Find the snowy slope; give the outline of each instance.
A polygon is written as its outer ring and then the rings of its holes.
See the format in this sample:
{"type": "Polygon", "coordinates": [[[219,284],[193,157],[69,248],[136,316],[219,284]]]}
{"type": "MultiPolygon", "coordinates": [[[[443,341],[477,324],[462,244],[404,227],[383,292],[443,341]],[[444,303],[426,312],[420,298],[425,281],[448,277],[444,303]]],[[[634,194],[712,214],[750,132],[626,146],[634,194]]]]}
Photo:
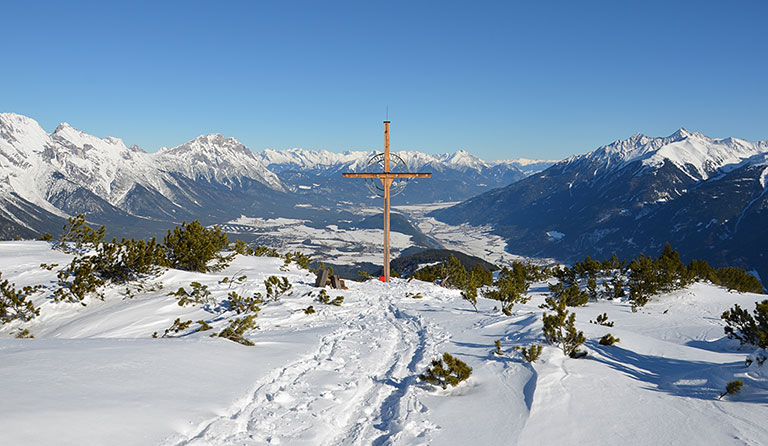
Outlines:
{"type": "MultiPolygon", "coordinates": [[[[540,363],[524,363],[512,347],[542,341],[540,308],[547,284],[532,286],[532,300],[508,317],[493,309],[495,302],[481,299],[477,313],[456,292],[418,281],[349,283],[349,291],[328,290],[331,297],[345,296],[341,308],[316,302],[312,276],[292,266],[283,272],[280,259],[239,257],[227,270],[217,274],[197,274],[170,270],[150,283],[163,283],[165,289],[126,296],[122,287],[108,288],[105,301],[87,301],[87,306],[48,302],[43,293],[35,299],[42,304],[42,315],[24,326],[37,336],[29,341],[7,338],[21,326],[17,323],[0,328],[0,374],[5,390],[0,413],[0,428],[8,444],[28,444],[297,445],[614,444],[643,445],[672,444],[763,444],[768,436],[768,365],[744,367],[747,351],[723,336],[720,313],[737,302],[747,309],[764,296],[732,293],[703,283],[656,299],[635,314],[625,302],[603,301],[577,310],[577,326],[587,334],[588,359],[566,359],[558,349],[546,346],[540,363]],[[179,338],[151,339],[150,333],[167,329],[175,318],[209,321],[217,332],[236,314],[221,306],[179,307],[169,292],[196,280],[208,286],[217,301],[233,290],[243,295],[264,291],[262,281],[269,275],[287,276],[294,294],[263,304],[258,328],[247,335],[257,346],[247,347],[186,329],[179,338]],[[432,358],[447,350],[474,368],[470,381],[444,392],[421,384],[417,378],[432,358]],[[729,380],[742,378],[745,388],[737,395],[716,400],[729,380]],[[605,311],[615,323],[614,329],[587,323],[605,311]],[[622,340],[613,347],[598,346],[596,340],[608,331],[622,340]],[[246,282],[231,286],[220,282],[225,276],[247,275],[246,282]],[[504,356],[490,354],[496,339],[501,340],[504,356]],[[318,312],[309,316],[301,310],[312,304],[318,312]],[[422,299],[409,298],[405,293],[421,293],[422,299]]],[[[41,262],[65,264],[70,256],[54,252],[43,242],[1,242],[0,272],[17,285],[52,284],[56,272],[39,268],[41,262]]]]}

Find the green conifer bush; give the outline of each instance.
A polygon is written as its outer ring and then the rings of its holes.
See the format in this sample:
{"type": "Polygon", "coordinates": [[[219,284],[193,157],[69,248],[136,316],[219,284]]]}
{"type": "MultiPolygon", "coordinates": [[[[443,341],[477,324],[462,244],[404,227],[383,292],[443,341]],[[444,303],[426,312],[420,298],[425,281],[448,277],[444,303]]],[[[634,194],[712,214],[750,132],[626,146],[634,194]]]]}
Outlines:
{"type": "Polygon", "coordinates": [[[614,326],[614,322],[613,321],[609,321],[608,318],[607,313],[603,313],[603,314],[597,316],[595,321],[590,320],[590,323],[596,324],[609,327],[613,327],[614,326]]]}
{"type": "Polygon", "coordinates": [[[729,338],[734,338],[739,340],[741,344],[751,344],[763,349],[768,348],[768,299],[761,302],[757,302],[752,316],[747,310],[743,309],[737,304],[731,309],[724,312],[721,317],[726,322],[725,333],[729,338]]]}
{"type": "Polygon", "coordinates": [[[599,340],[599,345],[609,346],[614,344],[615,343],[620,342],[620,339],[614,337],[609,333],[605,335],[599,340]]]}
{"type": "Polygon", "coordinates": [[[497,278],[493,283],[493,287],[488,289],[483,292],[483,296],[487,298],[500,301],[502,312],[506,315],[512,315],[511,310],[516,303],[526,303],[531,298],[526,294],[530,285],[530,280],[533,279],[534,272],[524,264],[518,262],[514,262],[511,269],[504,266],[499,273],[497,278]]]}
{"type": "Polygon", "coordinates": [[[188,292],[185,288],[181,287],[175,292],[172,292],[167,295],[169,295],[178,297],[178,305],[181,306],[198,304],[203,305],[211,305],[215,304],[215,300],[211,297],[211,293],[208,288],[208,286],[195,281],[189,283],[192,290],[188,292]]]}
{"type": "Polygon", "coordinates": [[[527,347],[515,346],[514,349],[520,352],[526,362],[536,362],[540,357],[542,350],[542,346],[538,344],[534,344],[527,347]]]}
{"type": "Polygon", "coordinates": [[[271,300],[276,301],[293,287],[285,276],[279,278],[276,276],[271,276],[264,281],[266,289],[266,298],[271,300]]]}
{"type": "Polygon", "coordinates": [[[461,290],[461,295],[462,299],[468,301],[473,307],[476,312],[478,311],[477,306],[477,302],[478,290],[477,285],[474,278],[467,281],[465,285],[465,289],[461,290]]]}
{"type": "MultiPolygon", "coordinates": [[[[169,328],[165,330],[161,338],[174,337],[170,334],[176,334],[189,328],[193,322],[192,320],[184,321],[182,322],[180,318],[176,318],[173,323],[169,328]]],[[[158,333],[154,332],[152,336],[154,338],[158,338],[158,333]]]]}
{"type": "Polygon", "coordinates": [[[86,220],[84,214],[78,214],[77,216],[68,218],[68,223],[62,229],[62,234],[53,249],[59,249],[69,253],[71,249],[67,243],[73,243],[76,250],[95,247],[102,241],[106,232],[105,226],[101,226],[100,228],[95,230],[86,224],[86,220]]]}
{"type": "Polygon", "coordinates": [[[231,340],[247,346],[254,346],[253,342],[245,338],[244,334],[248,331],[256,327],[256,314],[251,314],[239,319],[235,319],[231,320],[229,325],[216,336],[231,340]]]}
{"type": "Polygon", "coordinates": [[[579,353],[580,347],[587,341],[582,331],[577,331],[575,327],[575,314],[569,312],[566,308],[566,301],[563,299],[558,300],[550,296],[546,300],[547,307],[554,310],[555,314],[543,314],[543,333],[546,340],[549,344],[559,346],[565,355],[572,356],[579,353]]]}
{"type": "Polygon", "coordinates": [[[316,311],[313,306],[309,305],[305,310],[304,308],[303,312],[308,315],[313,314],[316,312],[316,311]]]}
{"type": "Polygon", "coordinates": [[[732,395],[738,393],[742,389],[743,385],[743,380],[731,380],[726,386],[725,392],[719,395],[718,399],[723,399],[721,398],[727,395],[732,395]]]}
{"type": "Polygon", "coordinates": [[[554,295],[556,299],[565,302],[566,306],[583,306],[587,304],[590,297],[588,293],[580,289],[576,283],[572,283],[568,287],[564,287],[563,282],[559,282],[556,284],[550,284],[549,287],[550,292],[554,295]]]}
{"type": "Polygon", "coordinates": [[[15,338],[20,339],[30,339],[34,338],[34,336],[27,328],[23,329],[19,328],[14,335],[15,338]]]}
{"type": "Polygon", "coordinates": [[[258,292],[251,297],[246,297],[238,295],[234,290],[228,294],[228,304],[231,310],[235,311],[237,314],[246,313],[258,313],[261,309],[258,305],[262,303],[261,295],[258,292]]]}
{"type": "Polygon", "coordinates": [[[472,370],[467,364],[459,359],[454,357],[448,353],[444,353],[442,359],[436,358],[431,361],[431,366],[426,369],[425,373],[419,375],[419,379],[434,385],[438,385],[445,389],[448,385],[455,386],[470,377],[472,370]]]}
{"type": "Polygon", "coordinates": [[[196,220],[188,224],[184,221],[180,227],[176,226],[173,231],[169,230],[163,242],[167,255],[169,266],[178,269],[190,271],[205,272],[216,270],[226,266],[227,261],[231,260],[231,256],[223,256],[218,253],[228,246],[228,237],[217,225],[210,229],[203,226],[196,220]],[[214,259],[218,260],[215,266],[209,267],[208,263],[214,259]]]}
{"type": "MultiPolygon", "coordinates": [[[[28,321],[40,315],[40,309],[35,307],[29,297],[38,292],[42,287],[41,285],[31,286],[25,286],[20,290],[15,288],[15,284],[9,283],[8,279],[0,281],[0,323],[5,324],[15,320],[28,321]]],[[[2,278],[2,273],[0,273],[0,278],[2,278]]]]}
{"type": "Polygon", "coordinates": [[[54,301],[59,302],[63,301],[70,302],[82,302],[88,294],[95,294],[97,298],[103,299],[103,294],[99,292],[99,288],[106,282],[99,278],[90,257],[85,257],[75,257],[69,265],[58,272],[57,276],[59,288],[54,291],[54,301]]]}
{"type": "Polygon", "coordinates": [[[298,251],[284,253],[284,266],[288,266],[291,262],[295,262],[299,268],[309,270],[310,268],[311,258],[308,256],[298,251]]]}

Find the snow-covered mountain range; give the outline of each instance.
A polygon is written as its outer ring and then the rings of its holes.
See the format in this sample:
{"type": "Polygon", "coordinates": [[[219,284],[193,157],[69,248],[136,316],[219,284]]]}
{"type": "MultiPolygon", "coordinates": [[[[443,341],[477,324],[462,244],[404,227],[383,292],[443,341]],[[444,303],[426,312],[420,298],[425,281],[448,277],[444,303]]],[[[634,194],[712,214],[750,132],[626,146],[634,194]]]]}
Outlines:
{"type": "MultiPolygon", "coordinates": [[[[242,215],[267,216],[312,217],[306,203],[330,209],[340,201],[370,203],[370,197],[354,181],[343,181],[339,172],[364,170],[371,153],[362,151],[338,153],[293,149],[284,151],[268,150],[256,153],[235,139],[216,134],[204,135],[173,148],[163,148],[155,153],[147,153],[114,137],[101,138],[76,130],[64,122],[50,135],[32,118],[12,113],[2,113],[0,120],[0,237],[31,236],[59,228],[64,217],[84,212],[92,222],[128,229],[138,235],[185,220],[199,219],[211,223],[223,222],[242,215]]],[[[436,156],[411,151],[399,153],[411,168],[435,172],[433,181],[398,198],[401,203],[462,200],[492,188],[506,185],[526,176],[517,166],[525,164],[513,161],[485,162],[464,151],[436,156]]]]}
{"type": "Polygon", "coordinates": [[[762,235],[768,224],[768,197],[766,193],[768,141],[750,142],[735,138],[716,139],[681,129],[667,137],[649,137],[641,134],[604,146],[584,155],[573,156],[519,182],[482,194],[454,207],[435,212],[437,218],[455,224],[463,222],[493,225],[521,254],[553,256],[559,258],[582,258],[586,255],[608,256],[614,251],[628,258],[642,252],[655,253],[669,240],[686,258],[704,258],[720,265],[730,264],[758,270],[768,278],[768,261],[762,255],[768,244],[762,235]]]}

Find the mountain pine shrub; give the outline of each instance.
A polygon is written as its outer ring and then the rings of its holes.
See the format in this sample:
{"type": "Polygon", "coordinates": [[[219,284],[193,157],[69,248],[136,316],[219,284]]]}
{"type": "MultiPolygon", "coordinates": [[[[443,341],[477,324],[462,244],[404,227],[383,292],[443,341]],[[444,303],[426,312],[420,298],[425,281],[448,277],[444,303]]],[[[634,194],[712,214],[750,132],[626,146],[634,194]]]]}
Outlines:
{"type": "Polygon", "coordinates": [[[556,312],[553,314],[543,314],[543,333],[546,340],[549,344],[559,346],[565,355],[573,356],[579,353],[579,349],[587,341],[582,331],[577,331],[575,327],[575,314],[569,312],[566,308],[566,303],[565,299],[556,299],[550,296],[546,300],[546,306],[556,312]]]}
{"type": "Polygon", "coordinates": [[[228,304],[229,308],[238,314],[245,313],[258,313],[261,309],[258,305],[262,303],[261,294],[257,293],[250,297],[239,296],[234,290],[228,294],[228,304]]]}
{"type": "Polygon", "coordinates": [[[732,395],[738,393],[742,389],[743,385],[743,380],[731,380],[726,386],[725,392],[719,395],[718,399],[723,399],[721,398],[727,395],[732,395]]]}
{"type": "Polygon", "coordinates": [[[162,245],[158,244],[155,238],[147,241],[131,239],[129,240],[123,239],[119,242],[114,239],[110,242],[100,244],[93,255],[89,256],[94,271],[102,280],[114,283],[123,283],[141,278],[150,275],[156,275],[167,263],[165,250],[162,245]]]}
{"type": "Polygon", "coordinates": [[[84,257],[75,257],[67,267],[60,270],[57,275],[57,283],[59,288],[54,291],[54,301],[59,302],[63,301],[70,302],[82,302],[88,294],[95,294],[97,298],[103,299],[104,295],[97,290],[106,282],[98,277],[90,256],[84,257]]]}
{"type": "Polygon", "coordinates": [[[549,284],[549,290],[557,300],[565,302],[565,306],[583,306],[587,304],[590,297],[588,293],[580,289],[577,284],[573,283],[567,287],[564,287],[563,282],[559,282],[556,284],[549,284]]]}
{"type": "Polygon", "coordinates": [[[609,333],[605,335],[599,340],[599,345],[609,346],[614,344],[615,343],[620,342],[620,339],[614,337],[609,333]]]}
{"type": "Polygon", "coordinates": [[[251,314],[239,319],[235,319],[231,320],[229,325],[216,336],[231,340],[247,346],[254,346],[253,342],[245,338],[244,335],[247,331],[256,328],[256,314],[251,314]]]}
{"type": "Polygon", "coordinates": [[[504,354],[501,348],[501,340],[495,340],[494,343],[495,348],[493,352],[494,354],[498,356],[502,356],[504,354]]]}
{"type": "Polygon", "coordinates": [[[60,249],[66,252],[70,251],[69,243],[73,243],[76,250],[95,247],[102,241],[106,232],[105,226],[101,226],[100,228],[95,230],[86,224],[86,220],[84,214],[78,214],[77,216],[68,218],[68,223],[62,229],[62,233],[59,240],[54,247],[54,249],[60,249]]]}
{"type": "Polygon", "coordinates": [[[515,303],[526,303],[531,298],[526,295],[530,285],[529,281],[533,278],[533,271],[523,264],[518,262],[514,262],[511,269],[504,266],[499,273],[497,278],[493,283],[493,287],[483,292],[483,296],[487,298],[500,301],[502,312],[506,315],[512,315],[511,311],[515,303]]]}
{"type": "Polygon", "coordinates": [[[316,311],[312,305],[311,305],[302,311],[307,315],[314,314],[316,311]]]}
{"type": "Polygon", "coordinates": [[[538,344],[533,344],[528,347],[515,346],[514,349],[520,352],[526,362],[536,362],[540,357],[542,350],[542,346],[538,344]]]}
{"type": "Polygon", "coordinates": [[[465,285],[465,288],[461,291],[461,295],[462,299],[468,301],[473,307],[476,312],[478,311],[477,306],[477,300],[478,292],[477,283],[473,281],[476,279],[469,279],[465,285]]]}
{"type": "Polygon", "coordinates": [[[603,313],[603,314],[597,316],[595,321],[590,320],[590,323],[596,324],[609,327],[613,327],[614,326],[614,322],[613,321],[609,321],[608,318],[607,313],[603,313]]]}
{"type": "Polygon", "coordinates": [[[198,304],[203,305],[211,305],[215,304],[215,300],[211,297],[211,293],[208,288],[208,286],[195,281],[190,283],[191,290],[189,293],[185,288],[181,287],[175,292],[168,293],[168,295],[178,297],[178,305],[181,306],[198,304]]]}
{"type": "Polygon", "coordinates": [[[210,229],[203,226],[196,220],[188,224],[184,221],[180,227],[176,226],[173,231],[169,230],[163,242],[167,255],[169,266],[178,269],[190,271],[206,272],[224,268],[232,256],[223,256],[218,253],[229,245],[227,235],[217,225],[210,229]],[[218,260],[215,266],[209,267],[208,263],[214,259],[218,260]]]}
{"type": "MultiPolygon", "coordinates": [[[[30,296],[38,292],[42,287],[41,285],[31,286],[26,286],[19,290],[15,288],[15,284],[9,283],[8,279],[0,281],[0,323],[5,324],[15,320],[28,321],[40,315],[40,309],[35,307],[31,301],[30,296]]],[[[2,277],[2,273],[0,273],[0,278],[2,277]]]]}
{"type": "Polygon", "coordinates": [[[461,382],[469,378],[473,369],[462,361],[446,352],[443,354],[442,359],[436,358],[431,361],[431,366],[426,369],[425,373],[419,375],[419,379],[434,385],[438,385],[445,389],[448,385],[455,386],[461,382]]]}
{"type": "Polygon", "coordinates": [[[213,328],[209,323],[204,320],[199,320],[196,322],[200,325],[197,331],[201,332],[210,330],[213,328]]]}
{"type": "Polygon", "coordinates": [[[308,256],[298,251],[284,253],[283,259],[284,257],[284,266],[288,266],[291,262],[295,262],[299,268],[309,270],[310,268],[311,258],[308,256]]]}
{"type": "Polygon", "coordinates": [[[756,308],[753,312],[754,316],[750,315],[748,311],[735,304],[733,308],[724,312],[721,317],[726,323],[724,330],[728,337],[738,339],[741,344],[751,344],[763,349],[768,348],[768,300],[764,300],[756,304],[756,308]]]}
{"type": "Polygon", "coordinates": [[[276,301],[293,287],[285,276],[279,278],[276,276],[271,276],[264,281],[266,289],[266,298],[271,300],[276,301]]]}
{"type": "MultiPolygon", "coordinates": [[[[182,322],[180,318],[176,318],[170,328],[165,330],[161,338],[174,337],[170,334],[176,334],[189,328],[193,322],[192,320],[184,321],[182,322]]],[[[158,333],[154,332],[152,336],[154,338],[158,338],[158,333]]]]}
{"type": "Polygon", "coordinates": [[[19,328],[14,334],[14,337],[18,339],[30,339],[34,338],[34,336],[27,328],[23,329],[19,328]]]}

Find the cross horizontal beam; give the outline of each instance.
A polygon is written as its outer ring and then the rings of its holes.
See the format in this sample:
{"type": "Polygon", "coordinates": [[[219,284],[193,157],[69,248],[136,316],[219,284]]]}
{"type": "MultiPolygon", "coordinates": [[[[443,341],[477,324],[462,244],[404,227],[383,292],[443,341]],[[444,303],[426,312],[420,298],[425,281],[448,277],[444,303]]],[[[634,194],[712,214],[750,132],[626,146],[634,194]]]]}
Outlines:
{"type": "Polygon", "coordinates": [[[390,178],[430,178],[432,173],[387,173],[383,172],[381,173],[342,173],[343,178],[381,178],[385,179],[390,178]]]}

